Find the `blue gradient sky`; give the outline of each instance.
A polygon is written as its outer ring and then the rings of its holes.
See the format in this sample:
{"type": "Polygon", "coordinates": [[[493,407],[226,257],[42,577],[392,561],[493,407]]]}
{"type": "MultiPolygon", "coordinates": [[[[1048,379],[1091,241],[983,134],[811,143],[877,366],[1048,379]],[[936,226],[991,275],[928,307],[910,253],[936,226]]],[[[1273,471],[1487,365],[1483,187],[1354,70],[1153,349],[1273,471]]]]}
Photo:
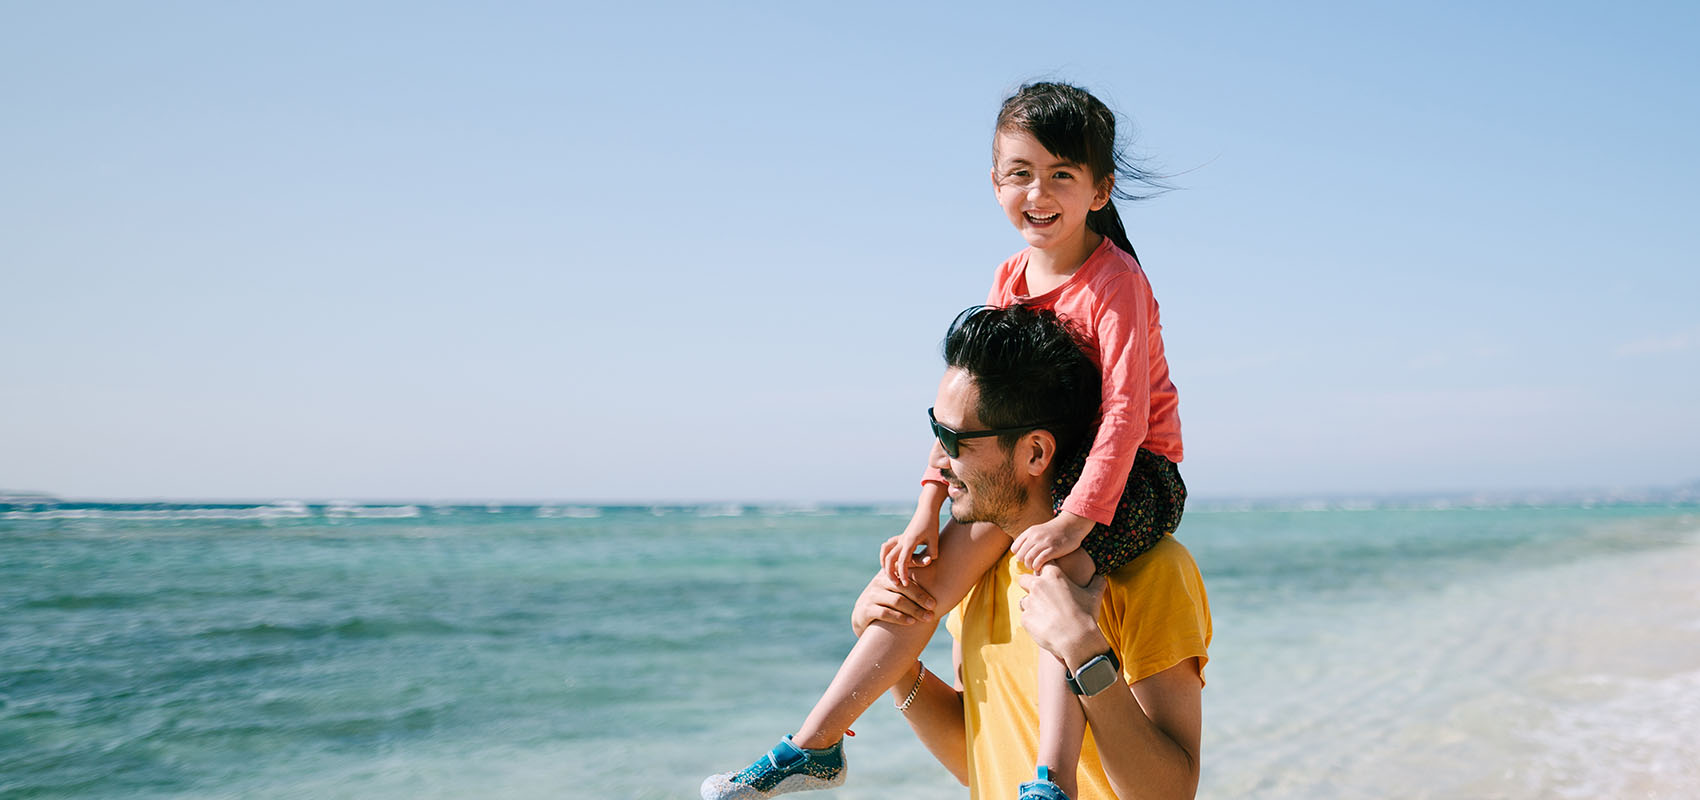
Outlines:
{"type": "Polygon", "coordinates": [[[936,344],[953,313],[983,298],[993,267],[1022,244],[992,201],[989,128],[999,100],[1023,80],[1058,77],[1092,88],[1137,129],[1136,147],[1181,190],[1122,210],[1162,305],[1195,496],[1661,485],[1700,479],[1700,189],[1700,63],[1692,54],[1700,17],[1696,5],[1262,4],[1176,10],[1153,4],[1002,4],[542,4],[473,9],[414,4],[39,3],[0,6],[0,347],[0,487],[106,497],[836,501],[909,499],[928,443],[923,417],[939,373],[936,344]]]}

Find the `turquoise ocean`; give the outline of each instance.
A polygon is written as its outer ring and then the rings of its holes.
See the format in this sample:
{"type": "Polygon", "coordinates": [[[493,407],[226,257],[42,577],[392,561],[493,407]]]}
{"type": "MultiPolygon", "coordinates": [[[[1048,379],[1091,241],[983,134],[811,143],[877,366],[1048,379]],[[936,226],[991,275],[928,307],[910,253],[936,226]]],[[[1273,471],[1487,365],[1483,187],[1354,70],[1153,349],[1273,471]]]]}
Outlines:
{"type": "MultiPolygon", "coordinates": [[[[852,642],[846,612],[874,567],[877,545],[904,524],[902,509],[843,508],[357,505],[0,503],[0,798],[296,797],[692,798],[703,775],[742,766],[795,726],[852,642]]],[[[1190,509],[1178,533],[1205,574],[1216,627],[1206,686],[1203,797],[1699,797],[1700,785],[1700,506],[1190,509]]],[[[822,798],[960,798],[967,793],[927,756],[884,700],[856,728],[849,785],[822,798]]],[[[937,670],[949,667],[948,634],[939,633],[925,658],[937,670]]]]}

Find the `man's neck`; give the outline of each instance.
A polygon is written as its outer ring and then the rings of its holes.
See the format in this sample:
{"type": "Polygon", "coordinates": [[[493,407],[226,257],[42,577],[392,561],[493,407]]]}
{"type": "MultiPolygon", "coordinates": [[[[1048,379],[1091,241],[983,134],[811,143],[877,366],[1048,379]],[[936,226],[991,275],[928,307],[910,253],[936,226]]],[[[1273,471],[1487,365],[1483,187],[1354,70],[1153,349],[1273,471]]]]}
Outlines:
{"type": "Polygon", "coordinates": [[[1012,539],[1018,537],[1028,528],[1050,521],[1055,518],[1056,514],[1050,501],[1050,494],[1048,490],[1050,483],[1048,479],[1031,487],[1029,491],[1029,501],[1016,510],[1012,517],[997,523],[1002,531],[1012,539]]]}

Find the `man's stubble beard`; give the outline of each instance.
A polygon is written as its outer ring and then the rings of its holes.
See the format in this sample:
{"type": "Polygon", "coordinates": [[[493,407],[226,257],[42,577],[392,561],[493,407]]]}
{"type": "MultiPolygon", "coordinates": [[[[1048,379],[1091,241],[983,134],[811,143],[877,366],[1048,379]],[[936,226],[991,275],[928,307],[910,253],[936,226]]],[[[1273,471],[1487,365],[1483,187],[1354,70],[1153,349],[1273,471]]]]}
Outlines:
{"type": "Polygon", "coordinates": [[[970,508],[964,510],[953,501],[950,512],[952,519],[960,523],[989,522],[1005,528],[1010,521],[1019,517],[1029,498],[1028,487],[1016,480],[1013,459],[1009,458],[1004,461],[998,469],[974,476],[974,484],[970,485],[967,478],[958,476],[964,485],[968,487],[972,502],[970,508]]]}

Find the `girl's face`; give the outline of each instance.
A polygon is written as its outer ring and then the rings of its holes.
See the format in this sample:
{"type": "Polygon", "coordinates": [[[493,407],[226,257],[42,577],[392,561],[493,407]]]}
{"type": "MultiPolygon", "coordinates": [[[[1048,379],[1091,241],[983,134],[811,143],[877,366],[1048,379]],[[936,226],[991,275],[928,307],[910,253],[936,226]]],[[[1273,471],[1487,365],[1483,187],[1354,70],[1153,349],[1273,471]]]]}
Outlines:
{"type": "Polygon", "coordinates": [[[1011,222],[1032,247],[1048,251],[1061,247],[1078,246],[1085,241],[1087,232],[1085,225],[1087,213],[1102,208],[1110,199],[1111,181],[1097,180],[1084,165],[1059,159],[1024,130],[999,131],[995,138],[992,177],[998,201],[1011,222]]]}

